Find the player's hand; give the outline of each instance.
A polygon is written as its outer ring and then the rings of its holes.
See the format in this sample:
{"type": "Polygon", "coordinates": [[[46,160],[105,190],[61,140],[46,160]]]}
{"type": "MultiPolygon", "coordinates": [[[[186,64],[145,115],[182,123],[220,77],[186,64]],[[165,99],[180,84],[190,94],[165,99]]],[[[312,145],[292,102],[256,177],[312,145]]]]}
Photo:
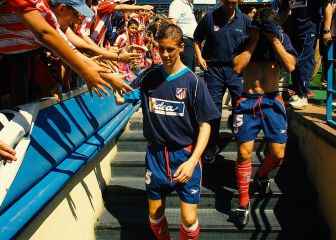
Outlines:
{"type": "Polygon", "coordinates": [[[120,105],[126,102],[125,101],[125,100],[123,96],[122,97],[122,92],[120,91],[115,91],[115,99],[117,104],[120,105]]]}
{"type": "Polygon", "coordinates": [[[184,184],[190,180],[193,174],[195,168],[198,162],[191,158],[189,159],[178,167],[178,168],[175,172],[173,177],[173,181],[184,184]]]}
{"type": "Polygon", "coordinates": [[[0,140],[0,160],[4,160],[6,162],[16,161],[17,159],[15,155],[16,155],[16,153],[14,149],[13,149],[5,143],[0,140]]]}
{"type": "Polygon", "coordinates": [[[200,58],[197,58],[198,63],[200,67],[204,70],[207,70],[208,68],[206,61],[203,57],[198,57],[200,58]]]}
{"type": "Polygon", "coordinates": [[[324,33],[323,36],[323,41],[324,45],[328,45],[332,40],[331,32],[327,33],[324,33]]]}
{"type": "Polygon", "coordinates": [[[268,40],[268,41],[272,43],[273,42],[277,40],[281,40],[279,39],[278,39],[276,35],[271,33],[263,32],[263,34],[268,40]]]}

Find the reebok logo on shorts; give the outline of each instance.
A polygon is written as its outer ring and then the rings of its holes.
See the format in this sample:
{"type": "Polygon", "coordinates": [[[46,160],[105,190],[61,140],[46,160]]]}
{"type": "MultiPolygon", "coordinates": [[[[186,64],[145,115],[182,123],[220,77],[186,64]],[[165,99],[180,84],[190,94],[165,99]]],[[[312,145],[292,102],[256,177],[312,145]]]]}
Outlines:
{"type": "Polygon", "coordinates": [[[198,193],[200,191],[197,189],[190,189],[190,193],[193,194],[193,195],[198,193]]]}

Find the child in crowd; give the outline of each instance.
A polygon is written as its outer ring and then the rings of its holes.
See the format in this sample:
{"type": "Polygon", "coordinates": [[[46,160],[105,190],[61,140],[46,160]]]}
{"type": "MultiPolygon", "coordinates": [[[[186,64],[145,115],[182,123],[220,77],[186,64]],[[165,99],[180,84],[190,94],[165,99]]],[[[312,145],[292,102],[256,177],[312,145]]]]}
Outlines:
{"type": "MultiPolygon", "coordinates": [[[[138,52],[142,53],[146,49],[142,49],[140,45],[137,43],[139,43],[138,36],[138,31],[139,25],[138,21],[134,19],[130,19],[127,24],[127,30],[122,34],[118,36],[115,42],[114,46],[120,49],[127,49],[127,51],[134,52],[138,52]]],[[[131,64],[125,63],[119,63],[119,71],[124,74],[125,74],[128,81],[132,81],[136,76],[134,75],[134,71],[136,67],[136,66],[140,64],[141,60],[137,61],[133,61],[131,64]]]]}
{"type": "Polygon", "coordinates": [[[144,135],[148,142],[148,147],[146,157],[146,169],[145,180],[149,206],[149,224],[156,238],[160,240],[170,239],[167,220],[164,214],[165,207],[164,203],[166,195],[175,190],[179,195],[181,202],[181,214],[180,239],[199,240],[200,232],[200,227],[198,223],[197,208],[200,199],[201,167],[200,162],[201,156],[207,144],[210,134],[210,121],[219,117],[219,113],[211,99],[205,83],[197,78],[181,61],[180,56],[183,50],[183,37],[181,29],[173,24],[166,24],[161,26],[157,34],[160,54],[163,64],[154,66],[146,71],[134,83],[138,82],[139,88],[116,100],[120,103],[127,102],[137,102],[140,98],[144,117],[144,135]]]}

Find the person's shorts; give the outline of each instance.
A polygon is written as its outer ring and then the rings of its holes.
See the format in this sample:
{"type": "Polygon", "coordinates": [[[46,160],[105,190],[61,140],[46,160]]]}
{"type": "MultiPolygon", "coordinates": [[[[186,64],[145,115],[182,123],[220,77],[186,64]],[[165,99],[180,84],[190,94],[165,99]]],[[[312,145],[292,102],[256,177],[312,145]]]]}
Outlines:
{"type": "Polygon", "coordinates": [[[178,167],[183,163],[188,160],[192,152],[190,147],[188,147],[176,150],[169,150],[165,147],[154,147],[149,145],[147,149],[146,158],[146,167],[145,180],[147,196],[151,200],[158,200],[164,198],[168,194],[175,190],[182,201],[191,204],[198,204],[200,200],[200,192],[202,173],[201,165],[198,163],[194,170],[192,177],[189,181],[184,184],[173,182],[173,176],[178,167]]]}
{"type": "Polygon", "coordinates": [[[255,140],[261,129],[264,133],[265,141],[282,144],[287,142],[287,121],[286,110],[281,96],[274,94],[265,94],[263,95],[245,95],[238,100],[236,107],[233,111],[233,131],[238,142],[240,143],[255,140]]]}

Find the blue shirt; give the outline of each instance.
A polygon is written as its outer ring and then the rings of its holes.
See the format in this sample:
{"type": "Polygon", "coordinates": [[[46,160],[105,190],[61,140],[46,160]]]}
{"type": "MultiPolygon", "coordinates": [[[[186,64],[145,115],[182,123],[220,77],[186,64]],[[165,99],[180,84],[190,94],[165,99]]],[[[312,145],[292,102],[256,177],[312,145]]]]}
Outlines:
{"type": "Polygon", "coordinates": [[[317,34],[322,18],[322,6],[323,4],[321,0],[294,0],[289,3],[289,0],[285,0],[287,1],[283,1],[283,5],[282,8],[286,9],[291,8],[291,15],[289,15],[288,22],[289,26],[293,28],[293,34],[298,35],[309,33],[313,33],[317,34]]]}
{"type": "Polygon", "coordinates": [[[203,80],[199,80],[187,67],[184,67],[176,73],[171,75],[166,73],[162,65],[158,65],[151,68],[144,73],[139,82],[140,87],[124,96],[127,102],[134,102],[141,99],[144,125],[143,129],[145,138],[152,144],[164,145],[169,147],[178,148],[187,146],[196,142],[198,135],[199,123],[208,122],[213,119],[220,118],[220,114],[216,108],[205,84],[203,80]]]}
{"type": "Polygon", "coordinates": [[[220,7],[206,14],[201,20],[196,29],[194,33],[194,42],[201,42],[205,40],[205,44],[202,51],[202,55],[207,61],[214,62],[221,62],[231,64],[233,57],[239,54],[243,49],[243,44],[248,37],[247,31],[249,27],[251,22],[249,18],[243,14],[240,10],[235,10],[235,15],[232,21],[228,22],[225,12],[222,7],[220,7]]]}

